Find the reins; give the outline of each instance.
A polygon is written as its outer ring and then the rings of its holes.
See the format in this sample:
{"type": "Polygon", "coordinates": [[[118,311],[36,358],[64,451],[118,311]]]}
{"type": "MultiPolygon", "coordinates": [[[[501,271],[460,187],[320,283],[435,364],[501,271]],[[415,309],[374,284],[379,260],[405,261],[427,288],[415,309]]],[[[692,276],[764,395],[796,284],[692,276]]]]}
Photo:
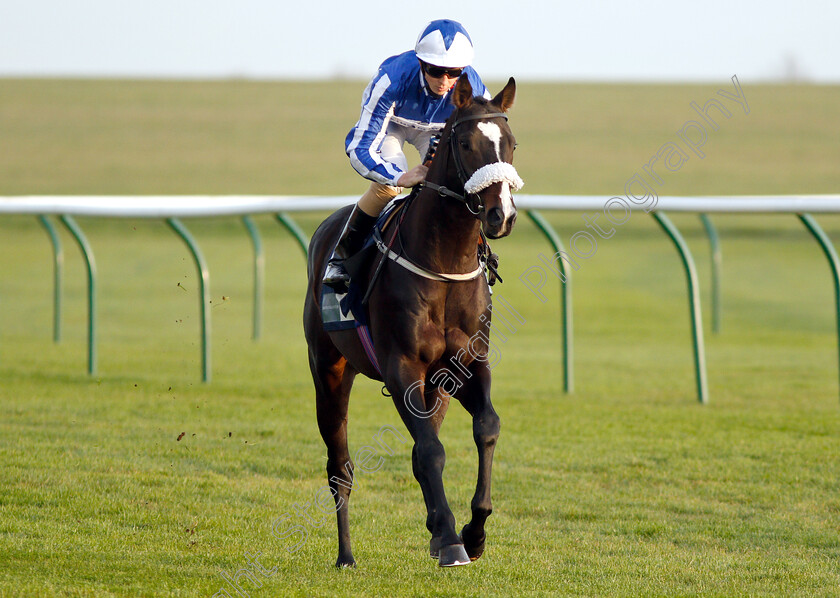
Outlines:
{"type": "MultiPolygon", "coordinates": [[[[385,255],[379,262],[369,283],[365,294],[362,300],[362,306],[367,304],[377,279],[386,260],[390,252],[390,248],[400,232],[402,223],[412,202],[419,192],[419,188],[417,192],[412,191],[406,198],[403,205],[396,209],[400,212],[394,225],[394,229],[387,244],[383,243],[375,226],[373,232],[374,237],[377,248],[385,255]]],[[[387,227],[387,222],[383,227],[383,229],[387,227]]]]}

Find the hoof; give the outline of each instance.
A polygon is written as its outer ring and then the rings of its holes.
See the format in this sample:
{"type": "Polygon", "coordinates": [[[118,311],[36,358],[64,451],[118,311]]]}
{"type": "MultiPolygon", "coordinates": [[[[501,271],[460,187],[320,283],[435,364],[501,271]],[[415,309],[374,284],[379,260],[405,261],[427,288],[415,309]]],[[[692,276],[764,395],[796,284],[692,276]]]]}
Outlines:
{"type": "Polygon", "coordinates": [[[441,537],[433,537],[430,541],[430,557],[437,560],[439,557],[441,541],[441,537]]]}
{"type": "Polygon", "coordinates": [[[341,569],[349,568],[350,569],[355,569],[357,566],[356,561],[351,557],[348,559],[339,557],[335,564],[336,568],[341,569]]]}
{"type": "Polygon", "coordinates": [[[467,526],[465,526],[459,535],[459,537],[464,544],[465,549],[471,561],[475,561],[483,555],[485,547],[486,534],[482,534],[481,538],[476,539],[470,538],[467,526]]]}
{"type": "Polygon", "coordinates": [[[463,544],[454,544],[440,547],[438,564],[442,567],[449,567],[469,564],[471,562],[463,544]]]}

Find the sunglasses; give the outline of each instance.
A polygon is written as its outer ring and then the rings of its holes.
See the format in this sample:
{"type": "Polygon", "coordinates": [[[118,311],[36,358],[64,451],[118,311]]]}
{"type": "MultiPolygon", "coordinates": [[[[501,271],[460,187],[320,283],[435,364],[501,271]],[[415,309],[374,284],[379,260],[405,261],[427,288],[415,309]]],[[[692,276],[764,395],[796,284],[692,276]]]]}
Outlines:
{"type": "Polygon", "coordinates": [[[425,68],[426,73],[433,78],[440,78],[446,75],[451,78],[459,78],[464,70],[461,68],[444,68],[427,64],[426,63],[425,68]]]}

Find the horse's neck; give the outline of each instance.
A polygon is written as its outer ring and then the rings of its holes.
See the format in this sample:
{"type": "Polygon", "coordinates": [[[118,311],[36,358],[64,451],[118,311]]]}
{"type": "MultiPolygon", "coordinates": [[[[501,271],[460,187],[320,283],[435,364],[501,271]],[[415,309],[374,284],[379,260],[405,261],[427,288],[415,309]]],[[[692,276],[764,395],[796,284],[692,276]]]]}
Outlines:
{"type": "Polygon", "coordinates": [[[418,224],[410,242],[412,257],[433,268],[447,273],[461,273],[473,270],[477,263],[476,259],[480,225],[479,221],[469,212],[464,204],[453,199],[443,197],[431,192],[426,192],[417,197],[414,215],[418,224]]]}
{"type": "MultiPolygon", "coordinates": [[[[477,265],[477,248],[480,236],[480,222],[467,208],[463,202],[443,196],[427,188],[421,192],[411,210],[415,225],[410,228],[416,232],[405,239],[409,255],[432,269],[447,273],[462,273],[472,271],[477,265]]],[[[426,178],[459,193],[463,193],[463,188],[449,160],[449,145],[445,135],[440,144],[437,156],[426,178]]]]}

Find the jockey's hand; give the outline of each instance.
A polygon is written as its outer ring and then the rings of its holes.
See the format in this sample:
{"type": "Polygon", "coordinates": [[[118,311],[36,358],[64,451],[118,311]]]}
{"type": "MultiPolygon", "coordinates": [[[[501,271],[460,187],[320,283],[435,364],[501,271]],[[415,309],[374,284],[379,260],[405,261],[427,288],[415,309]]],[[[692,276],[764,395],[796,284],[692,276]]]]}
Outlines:
{"type": "Polygon", "coordinates": [[[428,167],[422,164],[420,164],[401,175],[397,182],[397,186],[402,187],[413,187],[425,181],[425,178],[428,172],[428,167]]]}

